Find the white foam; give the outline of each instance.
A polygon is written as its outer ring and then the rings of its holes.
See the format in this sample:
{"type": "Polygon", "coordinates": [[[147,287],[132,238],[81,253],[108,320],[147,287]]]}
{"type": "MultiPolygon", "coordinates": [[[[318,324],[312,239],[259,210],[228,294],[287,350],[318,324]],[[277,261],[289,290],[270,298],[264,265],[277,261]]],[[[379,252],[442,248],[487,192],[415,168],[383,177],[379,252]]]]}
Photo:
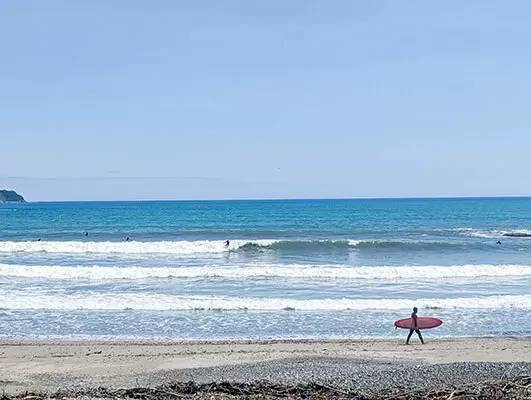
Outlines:
{"type": "Polygon", "coordinates": [[[157,294],[118,293],[112,294],[52,294],[33,290],[29,292],[8,292],[2,294],[2,308],[16,310],[35,309],[58,310],[125,310],[125,309],[162,311],[171,310],[245,310],[268,311],[289,310],[320,311],[367,310],[394,310],[411,309],[414,305],[425,310],[430,308],[451,309],[499,309],[507,308],[531,310],[531,295],[514,295],[432,299],[357,299],[353,298],[331,299],[254,298],[234,297],[191,297],[157,294]]]}
{"type": "Polygon", "coordinates": [[[230,241],[229,247],[225,247],[225,241],[222,240],[218,241],[204,240],[202,241],[161,241],[147,242],[131,241],[125,242],[63,241],[4,241],[0,242],[0,252],[38,252],[74,254],[85,253],[103,253],[134,254],[151,253],[178,254],[213,253],[225,252],[229,250],[235,250],[245,245],[254,244],[262,246],[267,246],[279,242],[275,240],[236,240],[230,241]]]}
{"type": "Polygon", "coordinates": [[[333,279],[355,280],[361,279],[398,280],[411,280],[457,278],[494,277],[520,277],[531,276],[531,265],[464,265],[442,266],[433,265],[419,266],[369,266],[327,265],[298,265],[255,264],[244,266],[167,267],[148,267],[132,266],[128,267],[92,266],[13,265],[9,264],[0,264],[0,276],[30,278],[56,279],[109,280],[119,280],[157,278],[218,278],[235,279],[258,278],[333,279]]]}
{"type": "Polygon", "coordinates": [[[455,230],[467,236],[483,238],[498,238],[503,237],[508,234],[516,234],[531,235],[531,230],[526,229],[506,230],[485,230],[469,228],[459,228],[455,230]]]}

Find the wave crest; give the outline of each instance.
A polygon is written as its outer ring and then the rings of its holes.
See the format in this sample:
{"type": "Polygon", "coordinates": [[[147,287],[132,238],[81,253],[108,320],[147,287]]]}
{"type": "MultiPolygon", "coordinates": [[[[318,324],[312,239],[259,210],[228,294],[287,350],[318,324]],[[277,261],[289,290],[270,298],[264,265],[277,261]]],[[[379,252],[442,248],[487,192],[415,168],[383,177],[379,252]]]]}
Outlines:
{"type": "Polygon", "coordinates": [[[75,294],[59,294],[53,295],[32,291],[31,297],[24,293],[5,293],[2,297],[2,308],[13,310],[37,309],[52,310],[128,310],[179,311],[202,310],[223,310],[227,311],[236,310],[272,311],[287,310],[320,311],[375,310],[408,310],[415,306],[424,309],[501,309],[506,308],[531,310],[531,295],[508,295],[477,297],[431,299],[352,299],[348,298],[336,299],[309,299],[271,298],[213,297],[190,297],[156,294],[91,294],[87,295],[75,294]]]}
{"type": "Polygon", "coordinates": [[[231,241],[229,247],[225,246],[225,241],[220,241],[203,240],[201,241],[166,241],[150,242],[130,241],[126,242],[64,241],[8,241],[0,242],[0,252],[30,252],[63,253],[67,254],[71,253],[78,254],[94,253],[103,254],[109,253],[126,254],[152,254],[156,253],[169,254],[219,253],[238,249],[246,245],[267,246],[277,242],[276,240],[255,240],[251,241],[241,240],[237,240],[231,241]]]}
{"type": "Polygon", "coordinates": [[[488,238],[513,237],[531,237],[531,230],[527,229],[500,230],[488,230],[484,229],[464,228],[459,228],[454,231],[456,231],[463,235],[468,236],[482,238],[488,238]]]}
{"type": "Polygon", "coordinates": [[[77,266],[23,265],[0,264],[0,276],[51,279],[109,280],[119,280],[183,278],[212,278],[231,279],[264,278],[323,279],[340,279],[351,280],[360,279],[405,280],[440,279],[486,277],[523,277],[531,275],[531,265],[464,265],[442,266],[433,265],[419,266],[360,266],[338,265],[310,265],[290,264],[286,265],[260,264],[241,266],[162,267],[139,267],[77,266]]]}
{"type": "Polygon", "coordinates": [[[361,250],[396,249],[401,249],[413,251],[424,250],[438,250],[444,248],[460,248],[470,246],[464,243],[394,240],[310,240],[259,239],[255,240],[231,240],[229,247],[225,246],[225,241],[215,240],[183,241],[148,241],[144,242],[138,241],[119,242],[73,241],[0,241],[0,252],[17,253],[17,252],[32,253],[89,254],[178,254],[185,255],[205,253],[220,253],[230,251],[257,251],[266,250],[289,251],[348,251],[349,248],[361,250]]]}

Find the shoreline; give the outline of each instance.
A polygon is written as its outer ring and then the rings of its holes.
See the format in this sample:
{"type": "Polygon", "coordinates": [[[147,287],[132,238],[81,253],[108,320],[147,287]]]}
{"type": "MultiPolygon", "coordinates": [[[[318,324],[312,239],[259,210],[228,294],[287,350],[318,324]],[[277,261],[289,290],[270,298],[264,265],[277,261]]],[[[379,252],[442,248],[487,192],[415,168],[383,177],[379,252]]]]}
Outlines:
{"type": "Polygon", "coordinates": [[[398,340],[281,340],[271,341],[179,342],[150,343],[142,342],[91,342],[83,341],[52,343],[32,342],[0,342],[0,363],[2,371],[0,389],[11,395],[28,391],[51,393],[63,390],[80,391],[101,387],[112,389],[155,386],[192,381],[199,384],[226,382],[245,384],[266,380],[275,384],[296,385],[319,382],[356,390],[376,390],[381,387],[391,388],[402,382],[419,385],[484,381],[511,375],[531,375],[531,338],[500,338],[431,339],[424,345],[414,341],[408,346],[398,340]]]}
{"type": "MultiPolygon", "coordinates": [[[[248,339],[231,338],[209,339],[173,339],[158,338],[150,339],[140,338],[123,339],[82,338],[76,339],[70,338],[66,339],[54,338],[0,338],[0,346],[27,346],[50,345],[114,345],[118,346],[133,345],[154,345],[158,346],[189,345],[256,345],[279,344],[320,344],[324,343],[339,344],[353,344],[376,343],[399,344],[405,341],[407,334],[407,329],[401,329],[404,333],[403,337],[381,337],[345,338],[278,338],[248,339]]],[[[501,341],[505,340],[514,341],[527,341],[531,342],[531,336],[494,336],[490,335],[488,336],[434,336],[425,338],[426,344],[437,342],[437,343],[452,342],[465,342],[470,340],[491,341],[501,341]]],[[[419,338],[413,335],[411,343],[414,344],[414,338],[419,338]]]]}

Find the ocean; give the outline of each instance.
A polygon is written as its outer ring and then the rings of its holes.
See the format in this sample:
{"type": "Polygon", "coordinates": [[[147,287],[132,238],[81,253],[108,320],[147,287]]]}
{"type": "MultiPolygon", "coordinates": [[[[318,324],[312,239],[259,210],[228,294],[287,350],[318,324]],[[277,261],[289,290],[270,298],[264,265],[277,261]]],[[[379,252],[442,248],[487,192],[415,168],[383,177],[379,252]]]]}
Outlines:
{"type": "Polygon", "coordinates": [[[447,198],[439,199],[303,200],[238,201],[59,202],[0,205],[0,340],[181,340],[363,338],[403,339],[407,332],[394,329],[393,320],[409,316],[412,306],[419,307],[419,315],[440,317],[445,324],[424,333],[427,337],[498,336],[531,336],[531,237],[506,237],[507,233],[531,234],[531,198],[447,198]]]}

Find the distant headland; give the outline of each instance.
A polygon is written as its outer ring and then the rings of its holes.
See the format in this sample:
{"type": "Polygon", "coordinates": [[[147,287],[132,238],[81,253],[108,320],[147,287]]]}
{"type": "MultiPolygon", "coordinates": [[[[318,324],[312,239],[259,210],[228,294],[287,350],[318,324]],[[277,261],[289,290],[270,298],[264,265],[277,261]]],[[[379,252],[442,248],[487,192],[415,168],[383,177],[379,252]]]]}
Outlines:
{"type": "Polygon", "coordinates": [[[0,190],[0,203],[15,202],[23,203],[26,202],[24,198],[13,190],[0,190]]]}

